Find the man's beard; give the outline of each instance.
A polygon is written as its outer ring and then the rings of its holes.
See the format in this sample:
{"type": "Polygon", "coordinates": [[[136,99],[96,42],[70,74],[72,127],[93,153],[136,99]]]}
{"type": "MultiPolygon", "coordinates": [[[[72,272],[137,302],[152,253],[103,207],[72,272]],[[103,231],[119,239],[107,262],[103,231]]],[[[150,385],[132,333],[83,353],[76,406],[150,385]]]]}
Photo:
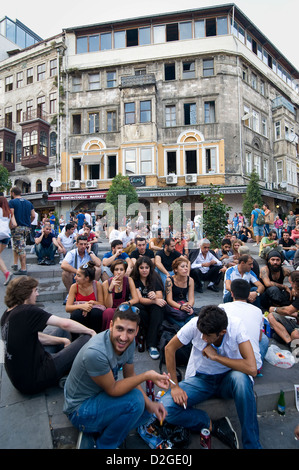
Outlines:
{"type": "Polygon", "coordinates": [[[279,266],[275,265],[276,266],[272,265],[271,264],[270,270],[273,272],[279,272],[281,268],[280,264],[279,266]]]}

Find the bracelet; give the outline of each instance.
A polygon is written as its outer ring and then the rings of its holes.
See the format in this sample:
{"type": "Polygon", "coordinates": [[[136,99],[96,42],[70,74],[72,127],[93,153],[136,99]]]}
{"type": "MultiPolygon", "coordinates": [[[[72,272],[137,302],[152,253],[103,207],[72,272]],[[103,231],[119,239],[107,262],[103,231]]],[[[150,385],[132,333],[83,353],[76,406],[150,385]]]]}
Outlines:
{"type": "Polygon", "coordinates": [[[180,305],[179,310],[182,310],[182,305],[180,305]]]}
{"type": "Polygon", "coordinates": [[[108,293],[111,294],[114,292],[112,290],[111,292],[108,288],[108,293]]]}

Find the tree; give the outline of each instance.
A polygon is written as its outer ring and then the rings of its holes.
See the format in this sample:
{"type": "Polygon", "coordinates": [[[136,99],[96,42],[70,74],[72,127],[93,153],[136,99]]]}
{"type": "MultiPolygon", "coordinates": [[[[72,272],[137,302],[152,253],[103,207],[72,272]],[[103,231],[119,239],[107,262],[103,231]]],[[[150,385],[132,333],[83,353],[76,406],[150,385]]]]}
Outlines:
{"type": "MultiPolygon", "coordinates": [[[[138,210],[137,206],[138,202],[138,196],[136,190],[132,185],[128,177],[118,174],[113,178],[112,183],[108,191],[106,198],[106,204],[112,205],[114,209],[115,219],[118,222],[122,223],[124,220],[118,220],[129,215],[135,215],[136,211],[138,210]],[[130,212],[128,214],[128,207],[130,212]]],[[[112,219],[110,211],[109,213],[109,208],[107,208],[107,216],[112,219]]]]}
{"type": "Polygon", "coordinates": [[[0,191],[4,192],[10,189],[12,185],[11,181],[9,178],[9,173],[7,169],[2,165],[0,165],[0,191]]]}
{"type": "Polygon", "coordinates": [[[260,187],[258,183],[259,177],[255,170],[250,174],[250,180],[245,194],[243,197],[243,213],[247,221],[250,221],[251,217],[251,213],[253,209],[254,204],[257,203],[259,204],[259,207],[262,207],[263,202],[261,194],[260,187]]]}
{"type": "Polygon", "coordinates": [[[211,243],[211,247],[214,248],[219,247],[227,229],[227,219],[226,215],[230,210],[232,208],[223,203],[224,195],[220,192],[220,188],[211,184],[210,185],[209,193],[203,197],[204,201],[203,220],[203,226],[204,236],[208,238],[211,243]]]}

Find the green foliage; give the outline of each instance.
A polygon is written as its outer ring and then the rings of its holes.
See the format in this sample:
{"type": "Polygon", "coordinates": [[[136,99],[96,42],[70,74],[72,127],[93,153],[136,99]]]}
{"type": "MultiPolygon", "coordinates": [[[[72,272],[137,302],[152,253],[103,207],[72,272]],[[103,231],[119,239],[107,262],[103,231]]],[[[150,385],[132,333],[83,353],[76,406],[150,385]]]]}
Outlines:
{"type": "Polygon", "coordinates": [[[210,240],[211,244],[211,248],[215,248],[220,246],[221,241],[226,233],[227,227],[227,219],[226,215],[232,208],[223,203],[224,195],[220,192],[220,188],[210,183],[210,189],[208,194],[203,197],[204,201],[203,222],[203,226],[204,236],[210,240]]]}
{"type": "Polygon", "coordinates": [[[255,203],[259,203],[259,207],[262,207],[263,202],[262,198],[259,183],[258,185],[259,178],[258,174],[254,171],[250,174],[250,179],[249,183],[247,187],[246,193],[243,197],[243,213],[247,221],[250,221],[251,215],[252,210],[255,203]]]}
{"type": "Polygon", "coordinates": [[[0,165],[0,191],[4,192],[10,189],[12,185],[11,181],[9,178],[9,173],[7,169],[1,164],[0,165]]]}
{"type": "Polygon", "coordinates": [[[117,221],[119,214],[125,215],[135,215],[137,209],[135,208],[132,209],[130,214],[128,214],[128,209],[131,204],[138,204],[138,196],[135,188],[131,184],[128,176],[124,176],[119,174],[113,178],[112,183],[110,187],[106,196],[106,203],[111,204],[114,208],[117,221]],[[126,196],[124,197],[118,197],[120,196],[126,196]]]}

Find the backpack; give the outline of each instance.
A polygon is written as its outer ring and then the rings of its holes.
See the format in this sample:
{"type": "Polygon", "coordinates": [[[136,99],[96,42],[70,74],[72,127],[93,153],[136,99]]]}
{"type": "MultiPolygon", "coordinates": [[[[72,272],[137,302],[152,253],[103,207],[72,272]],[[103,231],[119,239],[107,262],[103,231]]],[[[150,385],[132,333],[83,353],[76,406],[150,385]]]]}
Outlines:
{"type": "MultiPolygon", "coordinates": [[[[165,347],[168,343],[177,333],[181,328],[179,325],[171,323],[167,320],[163,320],[161,327],[161,334],[159,343],[158,348],[160,352],[160,363],[159,365],[160,371],[162,374],[162,364],[165,364],[165,347]]],[[[190,355],[192,347],[192,343],[187,344],[189,345],[185,345],[176,351],[176,366],[186,366],[188,362],[190,355]]]]}
{"type": "Polygon", "coordinates": [[[264,225],[265,223],[265,218],[261,211],[260,212],[259,210],[257,219],[256,221],[257,225],[264,225]]]}

